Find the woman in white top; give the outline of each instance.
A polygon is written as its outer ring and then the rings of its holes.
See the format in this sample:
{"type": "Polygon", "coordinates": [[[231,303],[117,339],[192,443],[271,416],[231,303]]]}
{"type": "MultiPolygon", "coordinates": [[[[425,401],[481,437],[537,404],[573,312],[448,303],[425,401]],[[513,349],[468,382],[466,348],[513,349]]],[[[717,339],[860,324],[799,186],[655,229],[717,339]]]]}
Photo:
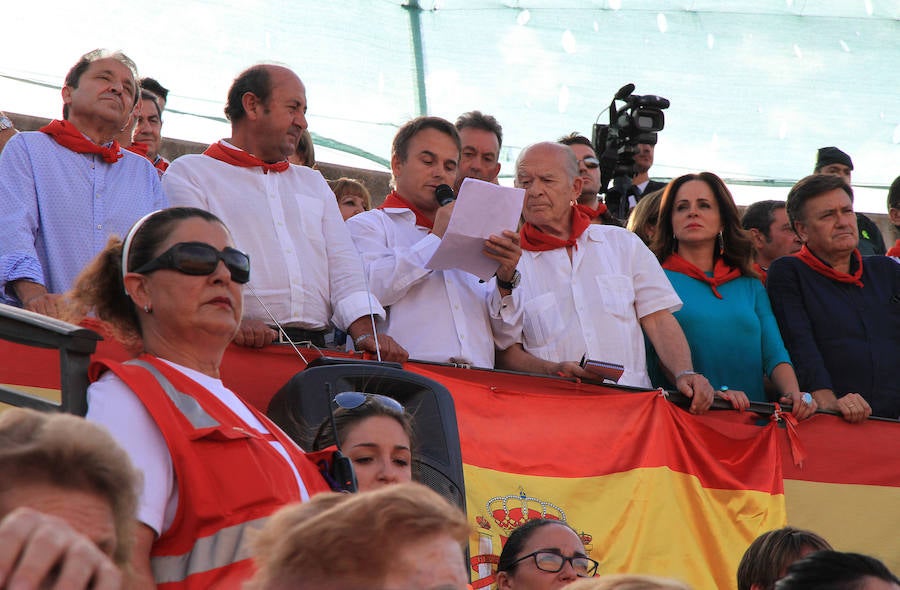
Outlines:
{"type": "Polygon", "coordinates": [[[92,365],[87,418],[107,426],[144,475],[132,564],[136,578],[127,587],[236,588],[252,573],[243,528],[258,526],[280,506],[328,489],[314,465],[286,435],[222,384],[218,371],[224,352],[240,326],[243,306],[242,287],[250,279],[249,257],[234,247],[229,232],[218,218],[204,210],[182,207],[153,212],[137,222],[122,241],[114,237],[81,275],[69,297],[74,304],[106,321],[119,339],[143,352],[137,359],[127,362],[97,361],[92,365]]]}

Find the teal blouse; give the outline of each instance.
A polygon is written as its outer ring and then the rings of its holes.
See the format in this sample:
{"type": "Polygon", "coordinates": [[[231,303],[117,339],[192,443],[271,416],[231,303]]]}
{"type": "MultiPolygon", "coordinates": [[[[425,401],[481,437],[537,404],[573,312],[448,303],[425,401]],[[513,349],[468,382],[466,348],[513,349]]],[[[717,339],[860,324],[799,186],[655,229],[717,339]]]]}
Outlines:
{"type": "MultiPolygon", "coordinates": [[[[740,277],[717,287],[722,299],[717,298],[708,284],[678,272],[664,270],[684,306],[674,314],[685,334],[691,350],[694,370],[703,374],[716,390],[723,386],[745,392],[751,401],[768,401],[764,392],[763,377],[770,374],[778,364],[792,362],[786,350],[765,289],[757,278],[740,277]]],[[[655,351],[648,347],[648,365],[654,386],[674,388],[663,376],[655,351]]]]}

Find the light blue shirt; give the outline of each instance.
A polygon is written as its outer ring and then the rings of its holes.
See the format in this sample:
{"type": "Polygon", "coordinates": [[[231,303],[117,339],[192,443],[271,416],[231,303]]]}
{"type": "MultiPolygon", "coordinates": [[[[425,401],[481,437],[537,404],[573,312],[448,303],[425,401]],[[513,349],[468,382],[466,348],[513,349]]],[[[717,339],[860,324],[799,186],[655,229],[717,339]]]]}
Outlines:
{"type": "Polygon", "coordinates": [[[0,293],[0,302],[21,305],[8,283],[22,278],[44,285],[50,293],[63,293],[72,286],[75,278],[89,261],[104,248],[111,234],[123,237],[132,224],[146,213],[168,206],[156,170],[147,159],[122,149],[123,158],[112,164],[106,163],[100,155],[76,153],[60,145],[44,132],[24,132],[12,137],[0,155],[0,293]]]}

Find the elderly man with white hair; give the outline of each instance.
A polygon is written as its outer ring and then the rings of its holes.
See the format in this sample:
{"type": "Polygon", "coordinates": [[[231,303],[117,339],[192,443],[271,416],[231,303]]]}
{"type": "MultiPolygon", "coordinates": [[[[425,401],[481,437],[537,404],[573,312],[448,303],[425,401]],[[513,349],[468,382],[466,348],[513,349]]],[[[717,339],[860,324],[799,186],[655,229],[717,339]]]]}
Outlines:
{"type": "Polygon", "coordinates": [[[518,157],[515,184],[526,190],[521,233],[522,254],[519,268],[530,279],[522,284],[523,326],[520,342],[500,353],[498,367],[514,370],[582,377],[588,376],[577,360],[583,357],[620,364],[625,368],[619,384],[650,388],[645,357],[644,332],[655,347],[665,369],[671,374],[679,391],[692,399],[691,412],[705,412],[711,405],[714,393],[706,378],[692,370],[690,348],[673,313],[682,305],[653,254],[635,234],[614,226],[591,224],[588,216],[574,206],[582,188],[575,154],[568,146],[547,142],[529,146],[518,157]]]}

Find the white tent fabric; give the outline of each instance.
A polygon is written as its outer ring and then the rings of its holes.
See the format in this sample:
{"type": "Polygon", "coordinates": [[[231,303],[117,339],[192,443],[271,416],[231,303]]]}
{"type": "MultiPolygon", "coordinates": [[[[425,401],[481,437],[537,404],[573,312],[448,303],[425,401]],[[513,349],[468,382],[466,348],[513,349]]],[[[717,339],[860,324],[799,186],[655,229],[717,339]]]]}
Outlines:
{"type": "MultiPolygon", "coordinates": [[[[0,109],[46,116],[59,116],[58,85],[79,54],[96,47],[121,48],[136,61],[142,74],[153,76],[171,89],[165,135],[207,142],[229,134],[221,113],[225,95],[235,73],[260,60],[287,64],[300,74],[308,88],[310,129],[318,145],[366,156],[369,167],[386,163],[395,129],[409,118],[426,112],[452,119],[466,110],[478,109],[496,116],[504,127],[503,174],[510,176],[517,153],[525,145],[576,130],[586,134],[619,87],[633,81],[639,94],[657,94],[671,99],[651,175],[664,178],[707,168],[733,181],[782,187],[811,172],[818,146],[836,145],[854,157],[854,186],[879,187],[880,204],[869,210],[884,211],[884,189],[900,172],[900,2],[896,0],[440,0],[405,2],[386,0],[160,0],[139,4],[109,0],[80,3],[39,0],[4,7],[7,25],[0,41],[0,109]]],[[[342,160],[329,151],[328,161],[342,160]]],[[[360,165],[359,157],[344,163],[360,165]]]]}

